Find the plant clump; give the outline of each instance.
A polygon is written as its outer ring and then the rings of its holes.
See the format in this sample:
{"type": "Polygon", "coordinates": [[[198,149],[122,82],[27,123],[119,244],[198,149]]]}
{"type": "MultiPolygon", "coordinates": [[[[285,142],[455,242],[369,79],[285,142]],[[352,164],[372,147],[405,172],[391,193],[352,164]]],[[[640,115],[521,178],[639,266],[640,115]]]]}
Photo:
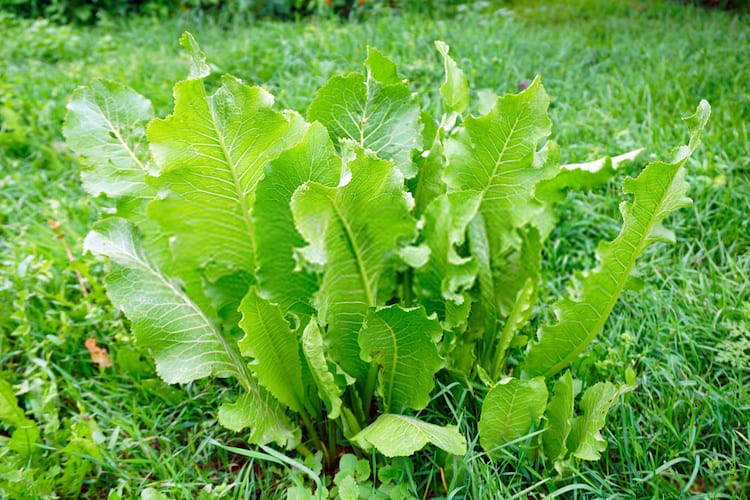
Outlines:
{"type": "Polygon", "coordinates": [[[599,333],[643,252],[654,242],[675,240],[661,221],[688,203],[684,164],[696,147],[711,110],[704,101],[690,119],[691,137],[671,161],[650,163],[638,176],[624,181],[623,226],[616,239],[598,245],[598,266],[587,273],[575,291],[555,304],[555,321],[531,331],[530,321],[539,294],[542,247],[558,221],[555,208],[570,188],[587,188],[610,180],[619,162],[633,157],[635,153],[584,164],[560,166],[558,146],[550,139],[549,98],[538,77],[520,93],[498,97],[481,116],[469,115],[469,82],[442,42],[435,42],[445,65],[440,119],[423,109],[391,59],[369,47],[364,72],[332,77],[318,92],[305,115],[276,109],[270,93],[226,74],[212,93],[206,85],[210,69],[195,40],[187,32],[180,40],[192,59],[188,77],[174,85],[174,113],[155,119],[150,101],[124,85],[102,80],[77,90],[70,101],[64,132],[69,146],[83,158],[83,185],[92,196],[104,195],[114,201],[116,214],[98,222],[85,240],[85,249],[112,262],[106,286],[111,300],[129,319],[138,345],[153,356],[159,376],[168,383],[183,384],[206,377],[232,378],[238,383],[235,400],[222,401],[217,413],[220,424],[243,434],[250,444],[295,449],[305,457],[318,453],[330,468],[345,449],[363,453],[373,449],[387,457],[409,456],[429,444],[455,456],[467,453],[466,433],[447,417],[434,393],[436,377],[470,385],[475,398],[464,411],[475,412],[479,442],[490,457],[499,457],[503,446],[528,437],[549,466],[562,472],[574,460],[597,460],[607,445],[601,434],[607,413],[633,384],[576,380],[569,366],[599,333]]]}

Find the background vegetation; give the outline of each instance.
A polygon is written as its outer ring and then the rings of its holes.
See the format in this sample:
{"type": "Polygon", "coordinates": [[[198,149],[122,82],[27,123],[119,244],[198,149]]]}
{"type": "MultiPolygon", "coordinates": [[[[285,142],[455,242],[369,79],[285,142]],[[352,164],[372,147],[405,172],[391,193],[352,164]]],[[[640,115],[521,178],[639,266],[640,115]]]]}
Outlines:
{"type": "MultiPolygon", "coordinates": [[[[397,474],[415,497],[466,496],[474,498],[547,494],[633,498],[693,495],[742,499],[750,489],[750,185],[750,95],[747,90],[750,19],[745,15],[668,2],[531,2],[497,5],[482,1],[455,9],[451,17],[435,18],[410,10],[374,12],[364,23],[318,17],[296,22],[252,21],[242,16],[215,17],[196,9],[163,18],[102,16],[94,28],[0,15],[0,188],[0,379],[11,383],[26,415],[40,424],[44,445],[22,471],[0,470],[1,495],[20,496],[18,488],[30,486],[26,496],[138,497],[147,487],[177,498],[281,494],[290,479],[283,466],[227,451],[215,442],[244,448],[242,437],[220,429],[215,422],[215,390],[196,383],[184,389],[165,386],[133,345],[124,318],[110,306],[102,287],[105,264],[81,253],[81,240],[106,204],[83,195],[76,165],[59,132],[67,98],[75,87],[99,77],[122,81],[152,99],[159,116],[171,111],[171,84],[185,73],[189,63],[180,56],[176,38],[189,28],[217,68],[269,89],[282,107],[304,110],[330,74],[359,70],[368,43],[392,57],[430,106],[435,101],[442,68],[431,42],[444,39],[475,86],[501,92],[515,91],[541,73],[552,99],[553,138],[561,144],[564,162],[579,162],[642,147],[662,158],[687,136],[678,119],[705,97],[715,109],[701,148],[688,166],[694,205],[670,220],[678,238],[677,247],[654,246],[642,266],[644,287],[621,300],[599,340],[578,363],[576,374],[621,380],[628,366],[636,371],[639,388],[609,417],[608,453],[601,463],[585,464],[562,482],[542,478],[520,444],[507,449],[507,459],[494,466],[477,448],[453,462],[428,448],[411,461],[395,461],[373,474],[397,474]],[[99,369],[83,343],[90,337],[108,349],[114,366],[99,369]]],[[[592,264],[595,240],[614,237],[619,224],[620,180],[643,166],[650,157],[645,154],[607,188],[571,196],[563,207],[563,223],[547,246],[546,301],[551,303],[567,283],[565,277],[592,264]]],[[[462,389],[448,386],[439,396],[461,421],[462,389]]]]}

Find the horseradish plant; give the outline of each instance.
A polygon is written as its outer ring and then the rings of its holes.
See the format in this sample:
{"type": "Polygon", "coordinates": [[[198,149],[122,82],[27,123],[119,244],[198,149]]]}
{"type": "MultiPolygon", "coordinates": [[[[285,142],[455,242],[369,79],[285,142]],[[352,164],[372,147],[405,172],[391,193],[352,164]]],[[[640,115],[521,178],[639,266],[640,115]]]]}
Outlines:
{"type": "Polygon", "coordinates": [[[661,223],[666,216],[689,203],[683,165],[697,145],[710,111],[704,101],[690,120],[693,129],[689,144],[680,148],[672,161],[650,163],[638,177],[625,179],[624,190],[632,198],[622,203],[623,226],[617,238],[598,247],[599,266],[587,274],[573,295],[556,303],[554,324],[543,325],[529,342],[524,334],[540,287],[541,248],[556,223],[555,206],[568,188],[592,186],[610,179],[619,157],[582,165],[559,166],[559,147],[549,140],[548,96],[538,78],[519,94],[498,97],[482,116],[468,116],[468,82],[442,42],[435,43],[445,63],[445,80],[440,89],[444,113],[438,122],[422,109],[392,61],[370,47],[363,72],[334,77],[318,91],[305,116],[275,109],[270,93],[226,75],[212,94],[205,83],[210,69],[191,35],[180,38],[192,61],[189,76],[174,86],[174,114],[154,119],[150,101],[123,85],[103,80],[77,90],[70,101],[64,130],[69,146],[83,158],[82,180],[88,192],[114,199],[117,215],[98,222],[85,241],[85,249],[112,261],[107,284],[110,300],[129,317],[137,343],[153,356],[158,374],[167,383],[182,384],[206,377],[234,378],[240,395],[218,407],[218,421],[258,445],[274,444],[306,454],[321,450],[329,466],[345,446],[395,457],[413,454],[428,443],[458,456],[467,452],[466,438],[454,423],[420,420],[419,411],[441,403],[432,397],[438,372],[472,386],[481,406],[478,427],[480,445],[493,457],[501,445],[539,430],[532,442],[550,465],[561,466],[573,459],[596,460],[607,444],[600,434],[607,412],[631,386],[601,382],[586,386],[577,404],[573,375],[566,369],[602,329],[636,262],[651,242],[674,240],[661,223]]]}

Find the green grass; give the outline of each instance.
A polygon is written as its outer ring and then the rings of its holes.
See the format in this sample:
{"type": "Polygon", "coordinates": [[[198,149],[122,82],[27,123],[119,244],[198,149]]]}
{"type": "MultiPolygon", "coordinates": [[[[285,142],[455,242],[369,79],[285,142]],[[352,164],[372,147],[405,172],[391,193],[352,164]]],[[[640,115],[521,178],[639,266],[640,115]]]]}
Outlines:
{"type": "MultiPolygon", "coordinates": [[[[661,158],[688,136],[679,119],[706,98],[714,111],[701,147],[688,167],[694,205],[669,220],[677,235],[677,246],[655,245],[640,266],[644,287],[623,297],[598,340],[576,364],[577,376],[621,381],[628,366],[636,370],[639,387],[610,416],[607,429],[608,451],[601,463],[584,464],[561,482],[546,480],[521,443],[507,448],[507,459],[493,466],[479,448],[473,418],[461,410],[469,399],[464,389],[454,384],[440,392],[449,419],[459,421],[471,444],[468,456],[450,460],[429,449],[412,459],[393,462],[415,495],[481,498],[558,494],[564,497],[657,498],[698,495],[713,498],[745,498],[750,486],[750,154],[747,56],[750,52],[750,18],[669,3],[518,2],[437,20],[413,16],[372,19],[358,25],[325,21],[220,25],[199,16],[158,22],[140,18],[87,29],[25,23],[0,16],[4,38],[0,51],[0,375],[18,387],[25,410],[42,425],[46,447],[29,466],[38,482],[37,496],[46,496],[55,486],[44,479],[63,476],[55,468],[82,454],[93,462],[80,495],[104,498],[113,488],[128,498],[151,486],[176,498],[282,496],[288,475],[283,467],[228,452],[213,443],[243,447],[243,437],[218,428],[215,418],[217,394],[233,388],[197,383],[185,389],[164,386],[133,346],[124,318],[109,305],[101,282],[107,266],[81,253],[82,238],[107,203],[87,197],[80,187],[77,162],[63,144],[60,130],[67,98],[75,87],[100,77],[122,81],[152,99],[160,116],[171,110],[171,84],[187,72],[187,60],[180,56],[176,40],[185,28],[193,32],[219,73],[229,72],[270,89],[280,106],[305,111],[315,91],[331,74],[359,70],[368,43],[393,58],[415,89],[435,103],[442,67],[431,42],[444,39],[474,86],[507,93],[540,73],[552,100],[553,138],[561,144],[564,162],[576,162],[641,147],[661,158]],[[102,371],[91,363],[82,342],[91,335],[110,350],[116,367],[102,371]],[[64,451],[81,422],[89,428],[101,455],[64,451]],[[57,220],[77,261],[71,262],[47,221],[57,220]],[[83,294],[75,270],[81,274],[88,294],[83,294]]],[[[596,240],[615,236],[619,223],[620,181],[639,170],[651,156],[644,155],[608,186],[591,193],[573,193],[561,208],[562,222],[546,249],[544,304],[563,291],[572,272],[592,266],[596,240]]],[[[539,317],[549,317],[550,310],[540,306],[539,317]]]]}

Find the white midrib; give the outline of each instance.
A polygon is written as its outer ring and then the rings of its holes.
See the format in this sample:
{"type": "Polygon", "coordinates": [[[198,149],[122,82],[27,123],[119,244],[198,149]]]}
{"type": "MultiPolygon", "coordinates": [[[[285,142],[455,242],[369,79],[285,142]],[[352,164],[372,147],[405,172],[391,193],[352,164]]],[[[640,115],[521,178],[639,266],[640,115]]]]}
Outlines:
{"type": "Polygon", "coordinates": [[[370,288],[368,276],[361,258],[361,253],[356,241],[353,233],[347,221],[339,209],[338,205],[335,198],[329,198],[329,200],[336,213],[337,218],[341,223],[347,238],[351,245],[355,261],[362,285],[366,295],[368,307],[373,307],[376,305],[373,292],[370,288]]]}
{"type": "Polygon", "coordinates": [[[242,213],[242,217],[251,246],[252,255],[255,254],[256,245],[252,222],[250,216],[249,208],[247,205],[246,195],[240,183],[240,180],[237,174],[237,169],[232,160],[230,152],[227,148],[223,137],[220,133],[216,122],[214,113],[213,100],[207,97],[209,107],[209,114],[211,119],[211,123],[216,134],[216,139],[220,146],[228,167],[231,173],[234,187],[240,207],[242,213]]]}
{"type": "Polygon", "coordinates": [[[364,131],[365,125],[367,121],[367,116],[369,104],[370,92],[370,83],[371,77],[368,69],[367,75],[365,81],[365,87],[366,89],[364,103],[362,110],[362,114],[359,125],[360,140],[359,143],[360,147],[365,148],[365,140],[364,131]]]}
{"type": "Polygon", "coordinates": [[[392,327],[387,322],[383,321],[389,333],[392,344],[393,353],[392,358],[392,364],[389,375],[388,392],[386,400],[386,412],[391,411],[392,397],[395,382],[396,372],[396,368],[398,364],[399,353],[398,344],[396,338],[396,334],[392,327]]]}
{"type": "Polygon", "coordinates": [[[148,174],[147,170],[145,166],[136,155],[121,135],[119,131],[109,119],[102,112],[102,116],[109,127],[110,131],[115,137],[117,141],[121,144],[123,148],[137,165],[144,174],[148,174]]]}
{"type": "Polygon", "coordinates": [[[503,146],[496,160],[491,174],[488,179],[487,183],[482,190],[482,200],[483,202],[487,192],[493,185],[494,180],[498,175],[499,166],[504,163],[503,159],[506,151],[520,121],[522,115],[518,114],[515,118],[514,122],[506,136],[503,146]]]}
{"type": "Polygon", "coordinates": [[[224,337],[216,329],[200,308],[181,290],[177,287],[164,275],[156,268],[152,266],[150,262],[142,260],[140,256],[134,253],[130,253],[124,248],[121,250],[134,262],[138,263],[143,269],[154,277],[187,305],[220,343],[235,369],[238,380],[243,387],[248,392],[257,392],[257,388],[252,382],[252,376],[248,368],[237,351],[233,349],[224,337]]]}

